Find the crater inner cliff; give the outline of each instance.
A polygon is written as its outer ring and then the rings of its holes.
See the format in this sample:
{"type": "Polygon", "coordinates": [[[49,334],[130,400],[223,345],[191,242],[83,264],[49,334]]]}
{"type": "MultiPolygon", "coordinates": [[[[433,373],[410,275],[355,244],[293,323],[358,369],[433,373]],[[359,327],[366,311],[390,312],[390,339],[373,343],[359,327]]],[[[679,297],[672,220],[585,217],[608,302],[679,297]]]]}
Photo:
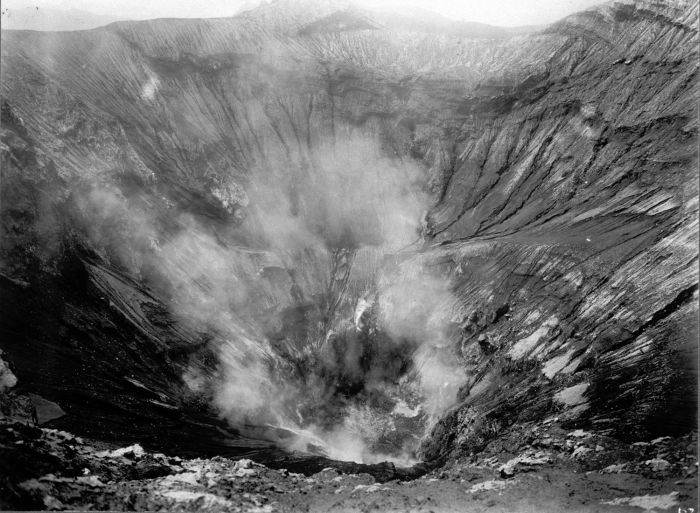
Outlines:
{"type": "Polygon", "coordinates": [[[340,4],[274,2],[230,19],[121,22],[85,32],[2,31],[2,350],[22,389],[56,402],[66,413],[51,424],[100,439],[132,441],[189,454],[262,454],[272,446],[358,462],[437,462],[482,448],[493,437],[529,420],[556,415],[563,423],[630,440],[686,432],[695,425],[697,358],[697,122],[695,111],[698,7],[689,3],[612,3],[572,16],[544,29],[529,32],[388,17],[340,4]]]}

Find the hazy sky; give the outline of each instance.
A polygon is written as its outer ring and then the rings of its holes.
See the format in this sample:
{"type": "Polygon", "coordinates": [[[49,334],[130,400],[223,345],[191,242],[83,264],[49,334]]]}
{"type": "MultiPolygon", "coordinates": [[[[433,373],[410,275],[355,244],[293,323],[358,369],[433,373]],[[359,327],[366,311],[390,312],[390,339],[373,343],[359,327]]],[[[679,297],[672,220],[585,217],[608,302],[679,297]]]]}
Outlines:
{"type": "MultiPolygon", "coordinates": [[[[430,10],[451,18],[507,26],[542,24],[553,22],[569,14],[603,2],[599,0],[402,0],[359,0],[355,3],[391,8],[395,6],[411,6],[430,10]]],[[[259,0],[2,0],[2,9],[13,9],[34,6],[52,8],[85,10],[97,14],[108,14],[124,19],[141,19],[163,17],[214,17],[231,16],[245,6],[250,7],[256,4],[259,0]]]]}

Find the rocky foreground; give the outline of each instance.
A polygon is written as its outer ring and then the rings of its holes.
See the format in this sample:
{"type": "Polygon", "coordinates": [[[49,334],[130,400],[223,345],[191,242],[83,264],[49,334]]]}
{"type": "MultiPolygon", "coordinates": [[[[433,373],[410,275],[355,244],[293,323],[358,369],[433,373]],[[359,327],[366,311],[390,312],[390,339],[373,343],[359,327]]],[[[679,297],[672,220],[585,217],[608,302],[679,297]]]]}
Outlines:
{"type": "Polygon", "coordinates": [[[0,486],[0,509],[105,510],[244,511],[248,512],[337,511],[635,511],[681,511],[697,504],[697,432],[680,438],[663,437],[652,441],[629,444],[585,430],[562,430],[556,417],[525,426],[507,437],[497,438],[483,452],[458,459],[413,480],[382,480],[365,473],[347,474],[330,467],[308,475],[281,469],[272,469],[245,459],[236,460],[220,457],[208,459],[187,459],[144,451],[140,445],[116,447],[80,438],[60,430],[37,427],[27,422],[0,420],[0,465],[4,479],[0,486]]]}

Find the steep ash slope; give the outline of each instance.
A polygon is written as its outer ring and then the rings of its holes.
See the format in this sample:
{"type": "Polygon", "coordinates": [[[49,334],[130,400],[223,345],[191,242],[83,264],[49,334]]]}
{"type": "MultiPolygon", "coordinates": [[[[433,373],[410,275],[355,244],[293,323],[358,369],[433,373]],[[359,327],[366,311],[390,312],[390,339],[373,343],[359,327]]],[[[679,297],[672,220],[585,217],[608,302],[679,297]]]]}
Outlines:
{"type": "MultiPolygon", "coordinates": [[[[697,7],[689,3],[613,3],[568,18],[538,33],[509,34],[466,25],[437,30],[403,20],[389,20],[339,4],[270,4],[233,19],[132,22],[76,33],[2,32],[3,347],[23,387],[60,403],[68,414],[56,424],[100,438],[132,439],[167,422],[183,450],[201,425],[215,444],[218,414],[244,434],[311,451],[319,444],[343,446],[338,417],[347,418],[369,450],[335,453],[367,462],[370,454],[415,452],[424,429],[435,427],[421,445],[420,457],[436,461],[480,448],[515,424],[555,414],[568,426],[592,426],[606,434],[633,439],[686,432],[695,425],[697,340],[697,219],[696,140],[697,7]]],[[[230,432],[219,445],[259,446],[230,432]]]]}

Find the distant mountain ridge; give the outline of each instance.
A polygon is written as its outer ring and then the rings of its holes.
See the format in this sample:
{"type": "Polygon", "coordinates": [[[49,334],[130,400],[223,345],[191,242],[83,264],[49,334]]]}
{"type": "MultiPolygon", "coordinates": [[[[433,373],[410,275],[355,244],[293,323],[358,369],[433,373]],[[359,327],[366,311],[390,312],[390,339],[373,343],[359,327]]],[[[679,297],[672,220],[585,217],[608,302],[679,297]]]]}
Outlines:
{"type": "MultiPolygon", "coordinates": [[[[308,10],[329,12],[327,17],[309,16],[315,20],[299,30],[301,34],[308,34],[326,32],[348,31],[377,28],[376,23],[389,27],[421,31],[436,32],[465,37],[490,38],[500,38],[515,34],[521,34],[540,30],[545,26],[504,27],[475,22],[453,20],[429,10],[409,8],[398,11],[363,7],[355,2],[340,0],[322,2],[288,1],[251,1],[244,3],[232,17],[257,15],[268,10],[289,14],[290,8],[298,13],[308,10]]],[[[94,29],[118,21],[127,21],[131,19],[109,15],[97,14],[87,11],[75,9],[61,9],[41,7],[3,8],[0,27],[4,30],[67,31],[94,29]]],[[[133,20],[167,19],[172,17],[144,18],[136,15],[133,20]]],[[[214,17],[204,15],[203,19],[214,17]]]]}
{"type": "Polygon", "coordinates": [[[4,30],[66,31],[86,30],[103,26],[122,19],[109,15],[102,15],[75,9],[66,10],[41,7],[29,7],[21,9],[2,9],[2,21],[0,27],[4,30]]]}

